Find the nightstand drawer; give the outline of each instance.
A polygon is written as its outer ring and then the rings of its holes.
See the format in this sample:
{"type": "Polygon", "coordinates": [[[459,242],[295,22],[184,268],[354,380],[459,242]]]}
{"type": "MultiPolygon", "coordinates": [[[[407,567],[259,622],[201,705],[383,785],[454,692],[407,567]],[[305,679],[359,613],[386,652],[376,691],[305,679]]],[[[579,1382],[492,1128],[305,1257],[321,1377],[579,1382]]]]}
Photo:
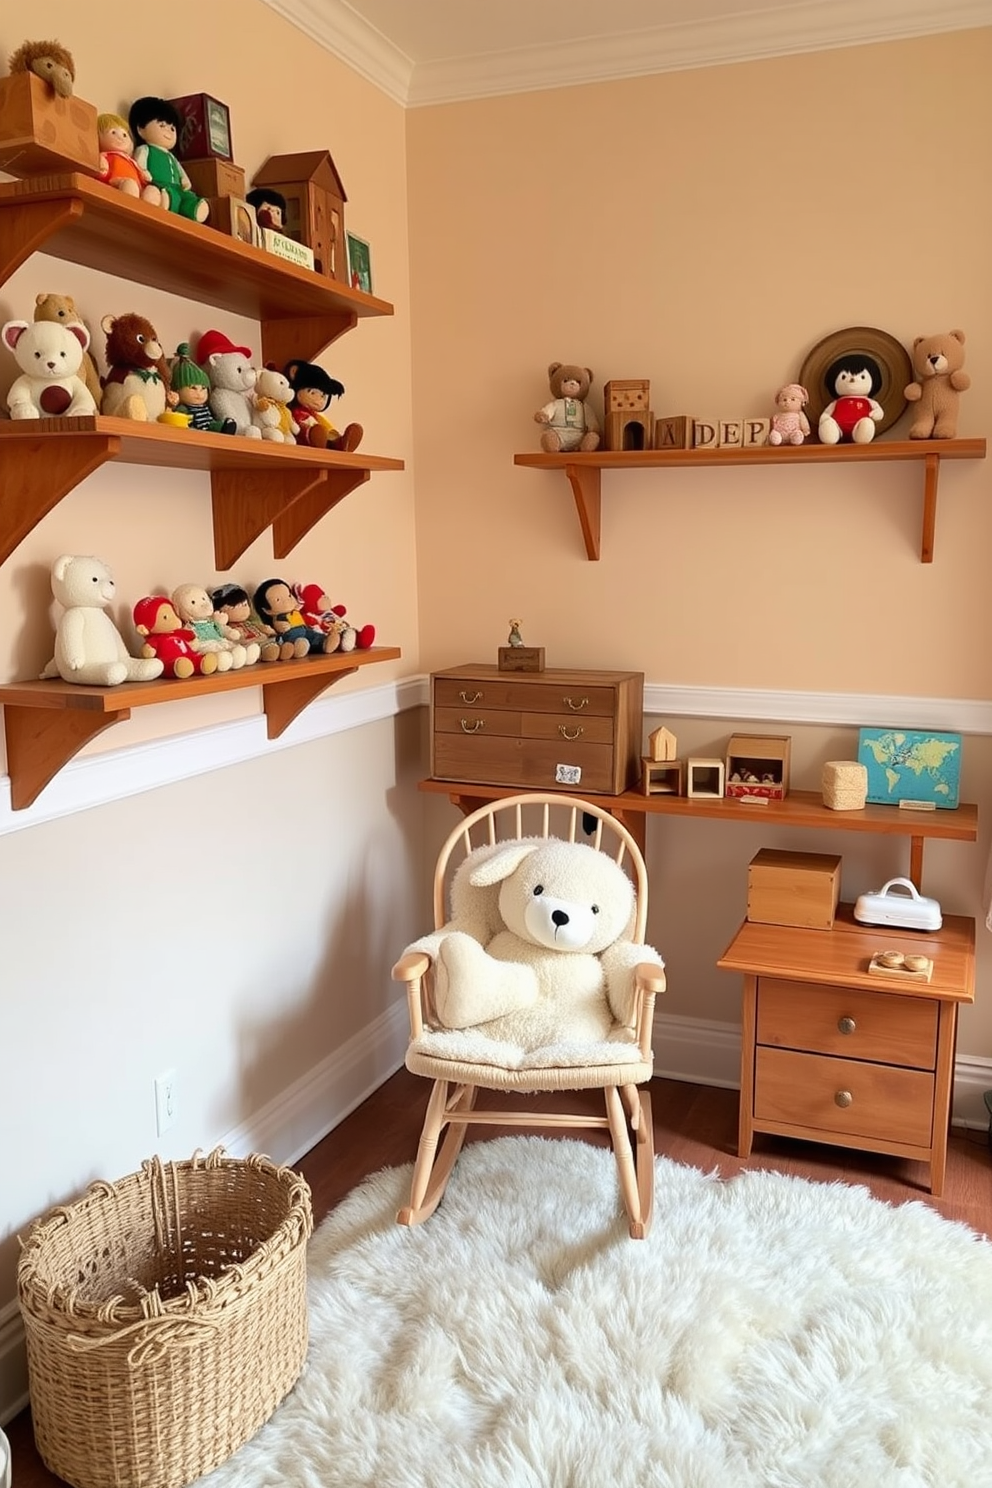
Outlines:
{"type": "Polygon", "coordinates": [[[441,733],[557,740],[567,742],[613,744],[614,726],[612,717],[567,718],[550,714],[522,714],[518,711],[481,709],[475,706],[435,707],[435,731],[441,733]]]}
{"type": "Polygon", "coordinates": [[[798,981],[760,978],[758,983],[757,1044],[930,1070],[935,1069],[939,1004],[933,999],[880,994],[830,986],[817,986],[798,981]]]}
{"type": "Polygon", "coordinates": [[[931,1143],[935,1078],[927,1072],[759,1046],[755,1052],[754,1118],[756,1122],[808,1128],[853,1140],[859,1137],[926,1147],[931,1143]]]}

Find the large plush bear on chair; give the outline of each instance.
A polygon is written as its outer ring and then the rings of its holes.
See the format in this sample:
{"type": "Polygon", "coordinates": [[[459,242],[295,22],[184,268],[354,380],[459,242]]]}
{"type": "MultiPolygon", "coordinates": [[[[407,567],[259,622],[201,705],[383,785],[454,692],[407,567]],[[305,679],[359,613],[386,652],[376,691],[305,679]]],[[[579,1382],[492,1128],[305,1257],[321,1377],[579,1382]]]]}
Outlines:
{"type": "Polygon", "coordinates": [[[467,1030],[522,1052],[555,1047],[568,1063],[568,1047],[619,1040],[629,1043],[637,1014],[634,969],[640,963],[664,965],[656,950],[630,940],[636,897],[629,877],[610,856],[585,844],[537,838],[510,840],[474,849],[459,866],[451,885],[452,919],[440,930],[422,938],[407,949],[428,953],[434,962],[433,1000],[437,1023],[447,1030],[467,1030]]]}

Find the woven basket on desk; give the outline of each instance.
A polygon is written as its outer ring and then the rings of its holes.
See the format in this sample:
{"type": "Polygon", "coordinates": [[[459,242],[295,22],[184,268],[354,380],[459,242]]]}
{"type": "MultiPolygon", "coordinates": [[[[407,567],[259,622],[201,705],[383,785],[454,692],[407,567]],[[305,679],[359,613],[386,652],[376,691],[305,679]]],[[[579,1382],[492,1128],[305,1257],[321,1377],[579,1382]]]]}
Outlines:
{"type": "Polygon", "coordinates": [[[180,1488],[224,1461],[261,1426],[297,1380],[307,1349],[306,1244],[312,1228],[309,1188],[299,1175],[260,1156],[234,1160],[219,1150],[181,1162],[146,1161],[139,1172],[112,1183],[96,1182],[78,1202],[55,1209],[36,1223],[24,1244],[18,1268],[18,1289],[27,1342],[31,1410],[37,1446],[47,1468],[77,1488],[180,1488]]]}

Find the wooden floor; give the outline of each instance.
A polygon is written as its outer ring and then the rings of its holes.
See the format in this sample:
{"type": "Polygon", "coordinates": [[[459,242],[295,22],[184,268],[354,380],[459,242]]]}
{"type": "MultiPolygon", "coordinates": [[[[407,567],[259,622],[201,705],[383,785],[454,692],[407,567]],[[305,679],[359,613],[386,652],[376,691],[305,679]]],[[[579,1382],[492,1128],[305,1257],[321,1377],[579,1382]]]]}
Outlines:
{"type": "MultiPolygon", "coordinates": [[[[877,1198],[894,1204],[922,1199],[948,1219],[964,1222],[983,1234],[992,1234],[992,1160],[985,1133],[954,1131],[949,1142],[945,1191],[941,1200],[933,1200],[925,1190],[926,1170],[921,1163],[843,1149],[758,1136],[752,1157],[744,1164],[736,1156],[738,1092],[657,1079],[651,1083],[657,1153],[730,1178],[742,1169],[769,1169],[822,1182],[842,1181],[866,1185],[877,1198]]],[[[412,1162],[429,1089],[428,1082],[401,1070],[299,1162],[299,1166],[311,1185],[315,1220],[317,1224],[363,1177],[382,1168],[412,1162]]],[[[62,1482],[44,1468],[34,1448],[29,1411],[25,1411],[6,1427],[12,1450],[14,1488],[49,1488],[62,1482]]],[[[546,1109],[577,1107],[599,1115],[603,1100],[597,1092],[539,1099],[546,1109]]],[[[497,1127],[477,1129],[467,1140],[485,1140],[512,1132],[497,1127]]],[[[664,1225],[664,1191],[656,1192],[654,1225],[664,1225]]],[[[606,1133],[590,1132],[587,1139],[607,1145],[606,1133]]]]}

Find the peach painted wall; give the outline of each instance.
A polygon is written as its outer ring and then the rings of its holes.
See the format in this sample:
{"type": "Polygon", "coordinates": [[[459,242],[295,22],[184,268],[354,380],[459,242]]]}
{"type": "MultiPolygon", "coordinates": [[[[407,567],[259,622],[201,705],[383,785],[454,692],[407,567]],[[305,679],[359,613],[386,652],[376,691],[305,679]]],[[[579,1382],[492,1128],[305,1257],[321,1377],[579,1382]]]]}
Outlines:
{"type": "MultiPolygon", "coordinates": [[[[608,378],[649,377],[655,413],[730,416],[771,413],[773,394],[823,336],[844,326],[877,325],[908,345],[917,334],[963,327],[973,388],[961,401],[960,434],[988,437],[992,378],[992,93],[992,28],[966,33],[414,110],[408,119],[419,577],[423,669],[494,658],[511,616],[522,616],[525,641],[545,646],[549,664],[643,669],[647,683],[705,689],[767,689],[785,694],[783,718],[773,723],[734,718],[670,718],[683,750],[720,755],[735,727],[793,734],[795,786],[818,789],[821,763],[856,750],[856,729],[796,725],[786,713],[789,693],[986,701],[992,699],[991,468],[987,460],[945,464],[941,477],[934,564],[919,563],[923,479],[919,464],[603,472],[602,561],[588,563],[565,476],[513,467],[512,454],[540,448],[533,412],[547,399],[547,363],[574,360],[595,369],[594,406],[608,378]],[[953,97],[953,135],[924,103],[936,84],[953,97]]],[[[673,968],[662,1013],[737,1024],[740,983],[713,965],[743,916],[747,861],[763,845],[842,853],[846,897],[909,869],[905,848],[849,834],[770,833],[733,826],[651,822],[647,838],[654,891],[650,930],[673,968]]],[[[966,737],[961,798],[979,803],[981,842],[927,848],[924,885],[949,911],[979,917],[978,1002],[962,1014],[959,1054],[992,1057],[992,939],[982,927],[992,796],[992,740],[966,737]]]]}
{"type": "Polygon", "coordinates": [[[524,617],[524,636],[558,664],[639,667],[652,682],[975,698],[991,696],[988,564],[992,535],[988,463],[953,464],[942,473],[934,565],[920,566],[922,472],[912,465],[603,473],[603,560],[586,562],[571,494],[562,474],[514,468],[512,453],[540,448],[533,412],[548,398],[546,367],[554,359],[592,366],[596,407],[608,378],[649,377],[655,413],[730,416],[770,413],[776,387],[796,377],[807,350],[842,326],[876,325],[908,344],[915,335],[963,327],[974,388],[962,402],[960,434],[988,435],[992,373],[992,192],[991,29],[417,110],[409,115],[415,422],[422,645],[426,668],[495,655],[510,615],[524,617]],[[922,102],[935,85],[953,93],[953,130],[922,102]]]}

